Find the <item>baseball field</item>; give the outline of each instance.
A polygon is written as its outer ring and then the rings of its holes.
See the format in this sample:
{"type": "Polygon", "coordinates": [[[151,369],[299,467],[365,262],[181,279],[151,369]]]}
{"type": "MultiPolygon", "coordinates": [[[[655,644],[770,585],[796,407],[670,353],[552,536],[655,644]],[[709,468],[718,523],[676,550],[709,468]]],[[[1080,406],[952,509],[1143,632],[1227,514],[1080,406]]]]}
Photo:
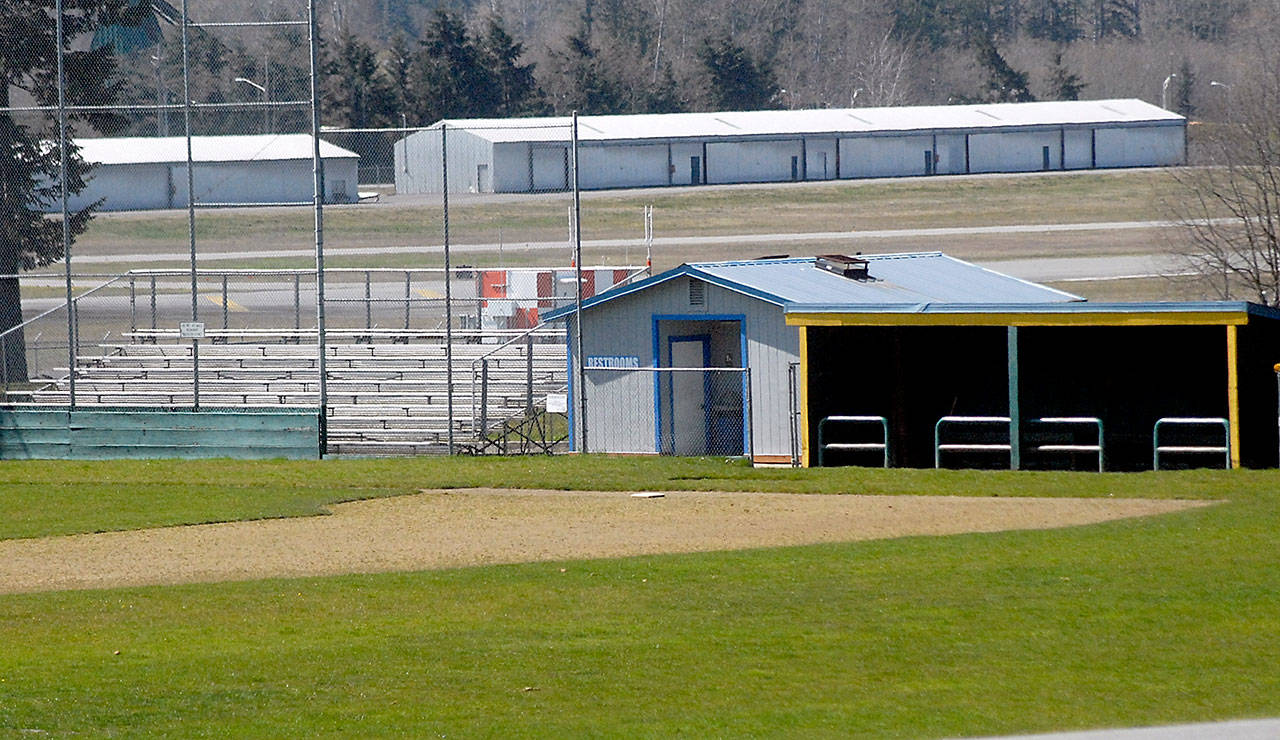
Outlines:
{"type": "Polygon", "coordinates": [[[118,736],[961,736],[1280,715],[1280,569],[1280,475],[1270,470],[1123,474],[754,469],[726,459],[582,458],[346,460],[315,462],[31,462],[0,466],[0,734],[118,736]]]}

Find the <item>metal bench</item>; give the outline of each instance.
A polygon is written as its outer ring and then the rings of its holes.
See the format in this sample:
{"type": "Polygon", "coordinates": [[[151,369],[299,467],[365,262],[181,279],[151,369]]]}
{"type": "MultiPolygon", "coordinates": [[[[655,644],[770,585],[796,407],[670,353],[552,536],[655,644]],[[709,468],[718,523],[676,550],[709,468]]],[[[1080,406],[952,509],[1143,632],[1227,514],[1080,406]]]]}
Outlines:
{"type": "Polygon", "coordinates": [[[1216,417],[1165,417],[1157,420],[1153,428],[1153,470],[1160,470],[1161,454],[1207,454],[1220,453],[1224,455],[1224,468],[1231,468],[1230,427],[1229,422],[1226,418],[1216,417]],[[1161,426],[1177,426],[1208,426],[1221,427],[1224,434],[1224,441],[1222,445],[1160,445],[1161,426]]]}
{"type": "Polygon", "coordinates": [[[1095,417],[1044,417],[1031,420],[1032,423],[1052,425],[1095,425],[1097,434],[1095,444],[1055,443],[1041,444],[1034,447],[1038,452],[1057,453],[1096,453],[1098,472],[1104,472],[1104,433],[1102,419],[1095,417]]]}
{"type": "Polygon", "coordinates": [[[820,421],[818,431],[818,467],[825,467],[826,450],[841,451],[881,451],[883,455],[883,467],[888,468],[890,464],[890,460],[888,436],[888,420],[882,416],[867,416],[863,415],[841,416],[827,416],[820,421]],[[880,442],[842,442],[834,443],[825,441],[827,428],[830,424],[870,424],[877,423],[881,426],[882,437],[880,442]]]}
{"type": "Polygon", "coordinates": [[[977,425],[1004,424],[1007,432],[1011,419],[1006,416],[944,416],[939,419],[935,426],[935,468],[941,468],[941,452],[946,451],[996,452],[1011,453],[1012,448],[1009,443],[941,443],[941,430],[945,424],[977,425]]]}

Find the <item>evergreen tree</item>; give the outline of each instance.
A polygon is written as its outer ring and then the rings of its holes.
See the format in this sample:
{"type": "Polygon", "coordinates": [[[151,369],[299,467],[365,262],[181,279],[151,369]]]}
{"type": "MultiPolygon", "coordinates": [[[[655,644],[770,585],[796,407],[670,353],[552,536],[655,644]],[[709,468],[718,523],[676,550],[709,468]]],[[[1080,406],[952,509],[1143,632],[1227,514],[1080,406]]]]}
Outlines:
{"type": "Polygon", "coordinates": [[[416,125],[431,122],[422,120],[417,109],[417,102],[411,83],[411,73],[413,58],[408,42],[403,34],[396,34],[391,40],[388,48],[385,67],[395,100],[396,112],[402,117],[396,123],[416,125]]]}
{"type": "Polygon", "coordinates": [[[425,31],[411,69],[410,82],[422,116],[428,121],[454,117],[475,117],[497,109],[500,94],[496,84],[482,60],[480,51],[467,33],[461,17],[444,9],[437,9],[425,31]]]}
{"type": "Polygon", "coordinates": [[[551,64],[554,87],[553,106],[556,112],[564,114],[574,110],[591,115],[615,114],[628,112],[627,97],[622,86],[607,73],[598,51],[591,42],[589,17],[584,14],[584,19],[576,32],[567,39],[564,47],[551,52],[551,64]]]}
{"type": "Polygon", "coordinates": [[[988,102],[1032,102],[1036,99],[1029,89],[1027,73],[1013,69],[999,52],[994,43],[989,37],[980,37],[974,41],[974,47],[980,65],[986,70],[988,77],[984,96],[988,102]]]}
{"type": "Polygon", "coordinates": [[[1196,75],[1189,61],[1184,59],[1178,71],[1176,92],[1174,100],[1174,111],[1188,118],[1192,117],[1197,109],[1192,100],[1196,75]]]}
{"type": "Polygon", "coordinates": [[[698,56],[709,82],[710,104],[717,110],[758,110],[778,107],[777,100],[780,90],[771,65],[765,61],[755,59],[748,50],[736,44],[727,35],[714,40],[706,39],[699,50],[698,56]]]}
{"type": "Polygon", "coordinates": [[[504,28],[497,17],[491,16],[487,21],[485,31],[478,44],[481,59],[496,87],[496,106],[488,114],[496,116],[513,116],[543,112],[544,107],[541,92],[536,83],[533,64],[520,64],[524,52],[523,45],[513,39],[504,28]]]}
{"type": "MultiPolygon", "coordinates": [[[[46,218],[45,213],[61,210],[60,149],[56,145],[58,134],[54,113],[21,117],[9,111],[12,90],[22,90],[42,106],[56,105],[58,98],[56,68],[58,41],[55,33],[53,0],[6,0],[0,6],[0,149],[5,159],[0,169],[0,331],[11,329],[22,322],[21,296],[16,273],[59,262],[64,256],[61,220],[46,218]]],[[[66,0],[63,15],[67,103],[73,105],[101,105],[113,103],[120,86],[112,81],[116,64],[110,43],[86,51],[71,42],[102,27],[134,22],[123,0],[66,0]]],[[[25,346],[21,329],[7,334],[3,347],[7,381],[26,379],[25,346]]],[[[74,134],[75,122],[87,123],[101,132],[117,130],[124,122],[107,113],[69,114],[68,139],[74,134]]],[[[67,195],[82,192],[88,168],[72,145],[68,147],[67,195]]],[[[98,204],[69,212],[68,225],[72,238],[83,233],[98,204]]]]}
{"type": "Polygon", "coordinates": [[[322,88],[324,108],[324,120],[330,124],[356,128],[380,127],[395,124],[395,96],[371,46],[345,31],[339,38],[332,54],[328,54],[322,69],[324,75],[322,88]]]}
{"type": "Polygon", "coordinates": [[[1081,0],[1042,0],[1031,8],[1025,25],[1028,35],[1034,38],[1043,39],[1062,44],[1072,42],[1084,36],[1080,22],[1081,10],[1081,0]]]}
{"type": "Polygon", "coordinates": [[[1081,93],[1086,86],[1079,76],[1071,72],[1063,63],[1063,50],[1059,49],[1054,53],[1049,82],[1049,96],[1055,100],[1078,100],[1081,93]]]}
{"type": "Polygon", "coordinates": [[[1094,40],[1114,36],[1136,38],[1141,36],[1141,0],[1094,0],[1095,24],[1094,40]]]}

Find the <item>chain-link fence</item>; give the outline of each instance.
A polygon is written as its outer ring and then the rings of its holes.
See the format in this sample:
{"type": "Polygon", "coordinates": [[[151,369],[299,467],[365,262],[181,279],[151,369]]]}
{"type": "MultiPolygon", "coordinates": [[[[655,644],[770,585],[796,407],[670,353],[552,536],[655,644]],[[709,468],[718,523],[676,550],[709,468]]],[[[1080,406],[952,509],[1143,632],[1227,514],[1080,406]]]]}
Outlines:
{"type": "MultiPolygon", "coordinates": [[[[655,454],[689,456],[752,456],[750,372],[748,368],[640,368],[586,367],[584,371],[587,424],[582,446],[589,452],[655,454]]],[[[575,424],[576,433],[583,434],[580,418],[575,424]]]]}
{"type": "Polygon", "coordinates": [[[640,204],[583,225],[574,195],[576,154],[569,119],[542,124],[537,132],[518,121],[455,131],[446,126],[381,128],[324,126],[325,110],[346,123],[357,119],[321,93],[328,73],[313,2],[247,19],[220,16],[223,6],[194,2],[180,11],[152,2],[157,23],[140,36],[78,6],[60,16],[53,0],[49,17],[32,19],[32,34],[46,34],[49,47],[29,58],[3,58],[37,92],[30,97],[11,86],[0,100],[0,145],[31,153],[31,168],[0,172],[6,192],[27,192],[26,207],[0,213],[0,314],[0,378],[8,405],[180,408],[290,406],[322,410],[328,452],[545,452],[563,449],[568,435],[566,347],[563,327],[544,323],[547,312],[646,274],[652,239],[652,212],[640,204]],[[481,153],[495,141],[502,160],[484,161],[481,153]],[[66,61],[67,81],[59,86],[56,67],[66,61]],[[93,62],[98,76],[80,74],[93,62]]]}

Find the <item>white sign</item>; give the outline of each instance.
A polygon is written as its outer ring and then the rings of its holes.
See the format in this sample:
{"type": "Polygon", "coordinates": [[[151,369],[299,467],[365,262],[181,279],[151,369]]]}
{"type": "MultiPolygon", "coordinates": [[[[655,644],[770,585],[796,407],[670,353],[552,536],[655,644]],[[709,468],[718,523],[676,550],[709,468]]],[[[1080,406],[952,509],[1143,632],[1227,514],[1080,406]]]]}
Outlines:
{"type": "Polygon", "coordinates": [[[205,337],[205,326],[204,322],[180,322],[179,327],[179,334],[180,338],[191,339],[200,339],[205,337]]]}
{"type": "Polygon", "coordinates": [[[549,393],[546,398],[546,411],[549,413],[567,413],[567,394],[563,393],[549,393]]]}

